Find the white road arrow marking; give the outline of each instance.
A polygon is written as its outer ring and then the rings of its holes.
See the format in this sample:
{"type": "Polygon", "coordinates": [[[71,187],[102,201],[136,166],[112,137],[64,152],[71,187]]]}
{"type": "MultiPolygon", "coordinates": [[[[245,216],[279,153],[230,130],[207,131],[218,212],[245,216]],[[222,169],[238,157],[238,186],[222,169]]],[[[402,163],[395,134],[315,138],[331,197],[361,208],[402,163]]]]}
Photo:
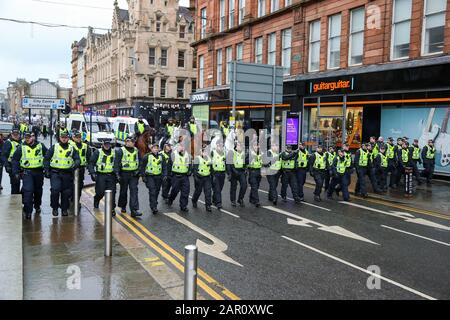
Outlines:
{"type": "Polygon", "coordinates": [[[305,218],[299,216],[272,206],[264,206],[263,208],[294,218],[294,219],[287,218],[287,224],[306,227],[312,227],[312,225],[316,225],[318,230],[320,230],[332,233],[346,237],[366,242],[377,245],[380,245],[364,237],[358,235],[346,229],[339,226],[328,226],[312,220],[305,218]]]}
{"type": "Polygon", "coordinates": [[[197,238],[196,245],[199,251],[203,253],[214,257],[227,262],[234,264],[238,266],[243,267],[242,265],[231,258],[224,253],[229,247],[224,242],[187,220],[180,216],[176,213],[163,213],[168,217],[186,226],[196,232],[201,234],[205,237],[209,239],[214,244],[210,245],[197,238]]]}
{"type": "Polygon", "coordinates": [[[441,229],[445,230],[450,231],[450,227],[440,224],[421,218],[415,218],[415,216],[406,212],[392,211],[389,212],[369,207],[354,203],[340,201],[340,203],[356,207],[374,212],[396,217],[399,218],[404,219],[404,221],[435,228],[441,229]]]}
{"type": "MultiPolygon", "coordinates": [[[[313,204],[306,202],[302,202],[300,203],[309,206],[326,211],[331,212],[331,209],[330,209],[313,204]]],[[[260,192],[267,194],[270,192],[263,190],[259,189],[259,193],[260,192]]],[[[286,199],[291,200],[289,201],[294,201],[294,199],[287,197],[286,199]]],[[[279,197],[281,197],[280,194],[279,197]]]]}

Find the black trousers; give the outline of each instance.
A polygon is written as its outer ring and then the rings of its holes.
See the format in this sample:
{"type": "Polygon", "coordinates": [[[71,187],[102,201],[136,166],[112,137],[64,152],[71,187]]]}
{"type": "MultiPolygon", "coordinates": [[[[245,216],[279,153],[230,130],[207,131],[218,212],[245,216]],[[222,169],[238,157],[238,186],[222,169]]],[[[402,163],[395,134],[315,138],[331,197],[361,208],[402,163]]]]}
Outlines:
{"type": "Polygon", "coordinates": [[[304,185],[306,181],[307,171],[307,169],[305,168],[298,168],[296,172],[298,188],[298,196],[301,198],[305,197],[304,196],[304,185]]]}
{"type": "Polygon", "coordinates": [[[316,196],[320,196],[326,177],[327,170],[313,170],[313,177],[315,181],[315,186],[314,195],[316,196]]]}
{"type": "Polygon", "coordinates": [[[222,192],[225,180],[225,172],[214,172],[212,175],[212,182],[213,194],[212,201],[213,199],[213,204],[217,206],[221,206],[222,204],[222,192]]]}
{"type": "Polygon", "coordinates": [[[281,171],[277,171],[279,172],[269,175],[267,175],[267,179],[269,186],[269,193],[268,197],[269,201],[277,201],[278,199],[278,193],[277,188],[281,174],[281,171]]]}
{"type": "Polygon", "coordinates": [[[387,174],[390,174],[389,183],[389,187],[393,187],[397,182],[396,180],[397,174],[397,169],[394,161],[392,160],[388,160],[388,163],[387,174]]]}
{"type": "Polygon", "coordinates": [[[238,182],[240,186],[238,198],[239,201],[243,200],[246,192],[247,187],[246,174],[243,170],[242,173],[238,174],[239,175],[231,174],[230,189],[230,199],[231,203],[236,201],[236,196],[237,186],[238,182]]]}
{"type": "Polygon", "coordinates": [[[126,208],[127,202],[127,196],[128,190],[130,191],[129,208],[132,213],[136,213],[139,209],[138,192],[138,182],[139,178],[137,172],[131,171],[120,171],[120,192],[118,202],[118,206],[121,208],[126,208]]]}
{"type": "Polygon", "coordinates": [[[186,175],[173,175],[172,178],[172,187],[169,198],[169,202],[170,200],[172,203],[177,196],[179,192],[180,194],[180,208],[187,208],[190,190],[190,186],[189,177],[186,175]]]}
{"type": "Polygon", "coordinates": [[[418,183],[420,184],[421,182],[420,176],[420,172],[418,168],[418,166],[419,160],[414,160],[412,161],[413,167],[412,165],[413,171],[413,176],[415,176],[418,183]]]}
{"type": "Polygon", "coordinates": [[[148,175],[147,178],[146,185],[148,189],[149,193],[149,197],[150,207],[152,211],[156,211],[158,203],[158,198],[162,183],[162,176],[160,175],[148,175]]]}
{"type": "Polygon", "coordinates": [[[388,168],[386,167],[387,168],[379,167],[376,172],[377,174],[377,180],[379,188],[380,189],[384,191],[387,190],[387,182],[388,168]]]}
{"type": "Polygon", "coordinates": [[[324,185],[325,191],[327,191],[329,187],[331,179],[331,176],[329,170],[325,170],[324,173],[324,185]]]}
{"type": "Polygon", "coordinates": [[[97,175],[95,187],[95,192],[94,201],[99,202],[104,196],[106,190],[111,190],[112,192],[113,203],[112,207],[113,211],[116,206],[115,204],[116,184],[116,178],[114,174],[109,174],[99,173],[97,175]]]}
{"type": "Polygon", "coordinates": [[[260,169],[255,170],[253,169],[249,169],[248,172],[248,182],[250,186],[249,202],[253,204],[259,204],[259,191],[260,183],[262,178],[260,169]]]}
{"type": "Polygon", "coordinates": [[[333,193],[336,188],[337,185],[339,185],[343,195],[343,199],[346,201],[350,199],[349,191],[348,190],[349,180],[350,174],[346,173],[342,175],[340,174],[339,174],[331,178],[331,181],[328,189],[327,190],[327,195],[331,197],[333,193]]]}
{"type": "Polygon", "coordinates": [[[298,190],[297,178],[295,170],[284,170],[282,171],[281,184],[282,182],[281,189],[281,196],[284,198],[288,197],[287,196],[287,191],[288,185],[291,189],[291,192],[294,199],[297,200],[299,199],[298,190]]]}
{"type": "Polygon", "coordinates": [[[20,178],[18,179],[11,173],[9,173],[11,188],[11,194],[20,194],[20,178]]]}
{"type": "Polygon", "coordinates": [[[23,183],[22,188],[22,201],[25,214],[32,214],[33,208],[40,208],[42,201],[43,187],[44,179],[43,170],[25,170],[22,179],[23,183]]]}
{"type": "Polygon", "coordinates": [[[163,199],[168,199],[169,197],[170,190],[172,186],[172,178],[171,176],[167,176],[162,182],[162,195],[163,199]]]}
{"type": "Polygon", "coordinates": [[[376,172],[376,168],[372,167],[369,167],[368,170],[367,174],[368,174],[370,182],[371,182],[372,187],[375,192],[380,192],[378,185],[377,177],[376,172]]]}
{"type": "Polygon", "coordinates": [[[1,187],[3,172],[3,165],[0,165],[0,185],[1,187]]]}
{"type": "Polygon", "coordinates": [[[60,207],[63,212],[68,210],[70,205],[70,199],[73,193],[73,173],[70,171],[60,171],[52,170],[50,178],[51,190],[51,209],[56,210],[60,207]],[[61,199],[61,202],[58,201],[61,199]]]}
{"type": "Polygon", "coordinates": [[[435,168],[435,161],[433,160],[424,160],[423,164],[424,168],[424,175],[425,177],[427,182],[429,182],[433,179],[432,178],[435,168]]]}
{"type": "Polygon", "coordinates": [[[367,193],[366,181],[366,177],[368,170],[368,168],[366,167],[358,167],[357,169],[356,167],[357,177],[357,182],[355,188],[355,194],[359,194],[366,195],[367,193]]]}
{"type": "Polygon", "coordinates": [[[193,195],[192,200],[195,204],[197,202],[202,192],[202,190],[205,196],[205,203],[207,207],[211,206],[211,195],[212,191],[211,180],[211,176],[204,176],[202,177],[195,177],[194,180],[195,189],[193,195]]]}

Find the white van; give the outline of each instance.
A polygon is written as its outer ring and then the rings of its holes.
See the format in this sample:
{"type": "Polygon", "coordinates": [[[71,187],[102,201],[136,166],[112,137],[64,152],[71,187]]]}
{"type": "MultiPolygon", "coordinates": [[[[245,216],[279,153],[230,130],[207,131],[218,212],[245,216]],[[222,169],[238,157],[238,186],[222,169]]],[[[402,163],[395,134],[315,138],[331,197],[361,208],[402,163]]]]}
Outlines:
{"type": "MultiPolygon", "coordinates": [[[[116,144],[115,138],[110,125],[107,118],[103,116],[92,116],[92,145],[96,147],[101,147],[103,140],[110,141],[113,146],[116,144]]],[[[67,128],[70,134],[74,128],[82,133],[82,139],[87,141],[89,143],[91,138],[90,129],[90,116],[82,114],[71,114],[67,119],[67,128]]]]}
{"type": "MultiPolygon", "coordinates": [[[[110,117],[109,120],[113,129],[115,137],[117,144],[121,145],[125,145],[125,139],[130,135],[136,135],[134,130],[135,124],[138,120],[137,118],[118,116],[120,117],[110,117]]],[[[146,119],[142,119],[145,125],[149,125],[146,119]]]]}

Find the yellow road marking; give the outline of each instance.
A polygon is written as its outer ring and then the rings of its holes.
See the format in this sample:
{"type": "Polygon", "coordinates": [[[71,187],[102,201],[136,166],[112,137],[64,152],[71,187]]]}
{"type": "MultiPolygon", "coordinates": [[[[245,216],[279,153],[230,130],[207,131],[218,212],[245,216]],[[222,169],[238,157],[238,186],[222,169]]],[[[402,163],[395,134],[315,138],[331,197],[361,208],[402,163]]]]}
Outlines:
{"type": "MultiPolygon", "coordinates": [[[[120,220],[124,224],[138,236],[147,244],[155,250],[162,256],[171,263],[180,271],[184,274],[184,266],[182,265],[171,256],[146,237],[138,230],[120,215],[116,215],[116,218],[120,220]]],[[[212,297],[217,300],[224,300],[224,298],[216,292],[209,287],[205,282],[198,278],[198,285],[206,292],[212,297]]]]}
{"type": "Polygon", "coordinates": [[[155,267],[164,265],[166,264],[162,261],[157,261],[159,262],[155,262],[151,263],[151,267],[155,267]]]}
{"type": "MultiPolygon", "coordinates": [[[[128,220],[133,223],[146,234],[172,254],[180,260],[184,265],[184,257],[179,253],[167,244],[162,240],[152,233],[144,226],[136,220],[126,215],[119,214],[124,217],[128,220]]],[[[232,300],[240,300],[240,298],[227,289],[220,285],[218,281],[214,279],[207,274],[201,269],[199,267],[198,272],[199,276],[209,283],[214,285],[222,289],[222,293],[232,300]]]]}
{"type": "Polygon", "coordinates": [[[145,258],[144,261],[149,262],[154,262],[159,260],[159,257],[155,257],[153,258],[145,258]]]}

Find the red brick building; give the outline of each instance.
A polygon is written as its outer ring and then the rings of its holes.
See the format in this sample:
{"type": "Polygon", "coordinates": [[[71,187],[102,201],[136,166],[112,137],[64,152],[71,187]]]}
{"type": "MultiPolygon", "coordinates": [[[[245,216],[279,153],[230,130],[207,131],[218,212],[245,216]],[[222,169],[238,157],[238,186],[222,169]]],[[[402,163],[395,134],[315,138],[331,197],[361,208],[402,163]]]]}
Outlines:
{"type": "MultiPolygon", "coordinates": [[[[445,127],[447,106],[450,102],[450,77],[446,76],[450,71],[450,0],[290,0],[195,0],[196,14],[196,41],[193,45],[197,50],[198,72],[198,91],[191,101],[209,108],[210,120],[219,121],[228,117],[230,105],[227,81],[227,61],[237,60],[285,66],[284,105],[278,106],[276,118],[280,122],[282,110],[302,112],[302,140],[311,143],[340,144],[343,138],[350,142],[356,149],[360,142],[372,135],[406,135],[417,138],[425,128],[417,128],[415,133],[406,128],[409,122],[427,122],[429,133],[433,124],[445,127]],[[397,127],[385,120],[387,127],[383,126],[383,119],[400,116],[397,127]]],[[[258,128],[270,121],[270,112],[260,106],[241,106],[240,117],[246,127],[258,128]]]]}

